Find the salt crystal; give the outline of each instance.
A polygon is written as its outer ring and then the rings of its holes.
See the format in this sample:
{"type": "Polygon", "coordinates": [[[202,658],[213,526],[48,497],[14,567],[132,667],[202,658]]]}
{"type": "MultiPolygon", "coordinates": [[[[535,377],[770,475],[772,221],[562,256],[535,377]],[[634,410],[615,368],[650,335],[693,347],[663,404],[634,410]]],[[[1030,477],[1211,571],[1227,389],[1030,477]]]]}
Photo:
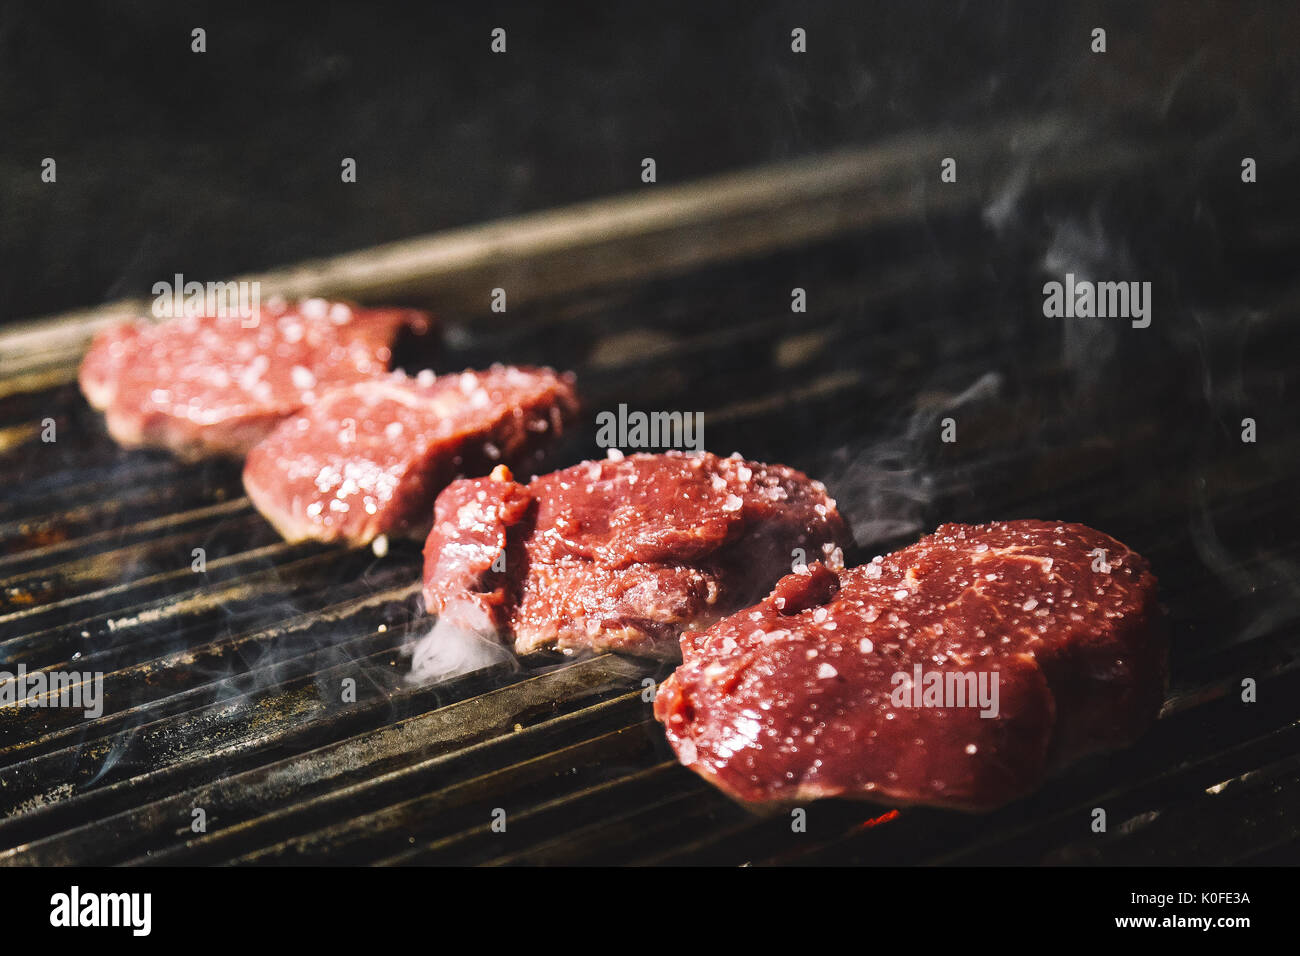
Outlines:
{"type": "Polygon", "coordinates": [[[294,365],[291,370],[291,379],[295,388],[304,391],[313,388],[316,383],[316,376],[306,367],[299,365],[294,365]]]}
{"type": "Polygon", "coordinates": [[[316,319],[324,318],[329,313],[329,304],[326,300],[319,298],[312,298],[301,302],[300,309],[301,314],[309,318],[316,319]]]}

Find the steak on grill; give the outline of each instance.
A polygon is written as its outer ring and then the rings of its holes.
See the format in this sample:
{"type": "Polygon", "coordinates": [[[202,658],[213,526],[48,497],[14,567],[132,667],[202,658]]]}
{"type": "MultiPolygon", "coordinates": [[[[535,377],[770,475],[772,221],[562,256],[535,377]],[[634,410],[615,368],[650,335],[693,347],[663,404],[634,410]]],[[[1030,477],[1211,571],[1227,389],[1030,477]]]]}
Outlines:
{"type": "Polygon", "coordinates": [[[328,392],[307,409],[285,421],[249,452],[243,475],[245,488],[253,503],[287,540],[368,542],[383,534],[422,538],[429,531],[436,494],[457,476],[487,474],[498,462],[532,471],[578,412],[573,377],[542,368],[494,366],[487,370],[435,376],[431,371],[412,377],[399,372],[328,392]]]}
{"type": "Polygon", "coordinates": [[[839,574],[823,568],[785,578],[764,601],[682,639],[684,662],[659,688],[654,710],[681,762],[741,801],[786,803],[835,796],[983,811],[1009,802],[1038,787],[1047,769],[1089,753],[1118,747],[1136,738],[1158,714],[1165,686],[1167,639],[1148,562],[1111,537],[1081,525],[1039,521],[1013,521],[976,526],[948,524],[912,546],[839,574]]]}
{"type": "Polygon", "coordinates": [[[98,334],[80,368],[80,387],[92,406],[105,413],[108,431],[117,442],[128,447],[163,447],[188,460],[214,455],[239,457],[271,431],[281,420],[317,400],[328,388],[365,380],[388,371],[395,339],[405,330],[421,335],[430,331],[431,319],[422,312],[403,309],[362,309],[314,298],[292,305],[279,301],[263,304],[253,327],[245,328],[240,315],[183,317],[160,323],[121,323],[98,334]]]}
{"type": "Polygon", "coordinates": [[[803,556],[842,567],[842,546],[849,541],[844,524],[823,485],[790,468],[711,455],[668,452],[585,462],[520,484],[503,468],[482,479],[454,482],[437,499],[434,526],[425,545],[424,598],[431,613],[485,615],[519,654],[543,649],[612,649],[653,655],[676,654],[676,639],[686,626],[702,626],[762,595],[803,556]]]}

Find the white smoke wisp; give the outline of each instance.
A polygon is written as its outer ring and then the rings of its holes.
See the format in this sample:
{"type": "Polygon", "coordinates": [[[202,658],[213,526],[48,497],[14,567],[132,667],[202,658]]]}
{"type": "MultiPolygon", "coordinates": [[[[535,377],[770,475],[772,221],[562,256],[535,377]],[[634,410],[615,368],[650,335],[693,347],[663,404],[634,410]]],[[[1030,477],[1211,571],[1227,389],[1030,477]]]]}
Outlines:
{"type": "MultiPolygon", "coordinates": [[[[1101,219],[1100,206],[1094,206],[1087,219],[1066,219],[1053,222],[1051,237],[1042,259],[1042,273],[1060,282],[1068,272],[1083,280],[1093,281],[1129,279],[1135,276],[1130,252],[1121,238],[1111,235],[1101,219]]],[[[1078,384],[1089,389],[1100,387],[1119,342],[1120,331],[1128,325],[1086,317],[1065,317],[1058,320],[1062,325],[1061,362],[1072,374],[1078,384]]]]}
{"type": "Polygon", "coordinates": [[[1006,181],[982,210],[982,220],[1000,237],[1005,236],[1010,226],[1017,221],[1022,203],[1032,179],[1033,165],[1028,159],[1020,162],[1014,167],[1006,181]]]}
{"type": "Polygon", "coordinates": [[[409,683],[423,685],[444,681],[454,677],[503,664],[519,666],[515,656],[502,642],[498,633],[484,610],[470,602],[462,601],[448,605],[429,631],[417,640],[412,651],[411,670],[406,679],[409,683]]]}
{"type": "Polygon", "coordinates": [[[874,543],[913,537],[926,530],[926,510],[935,496],[927,450],[938,432],[941,419],[969,404],[992,400],[1002,392],[1003,376],[990,370],[957,394],[919,396],[901,433],[890,436],[862,450],[843,469],[839,477],[827,482],[834,489],[840,510],[849,524],[855,541],[860,547],[868,547],[874,543]]]}

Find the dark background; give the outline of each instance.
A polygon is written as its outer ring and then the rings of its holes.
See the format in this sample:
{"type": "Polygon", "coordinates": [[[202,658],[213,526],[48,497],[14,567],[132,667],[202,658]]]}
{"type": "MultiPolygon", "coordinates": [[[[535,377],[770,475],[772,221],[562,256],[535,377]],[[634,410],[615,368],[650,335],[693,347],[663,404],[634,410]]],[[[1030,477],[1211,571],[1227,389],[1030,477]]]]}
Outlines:
{"type": "MultiPolygon", "coordinates": [[[[36,315],[147,292],[153,281],[176,273],[210,279],[639,187],[641,157],[656,157],[660,183],[876,140],[897,131],[974,125],[1004,115],[1063,109],[1095,122],[1177,134],[1207,150],[1239,137],[1260,157],[1293,149],[1297,134],[1300,18],[1289,3],[1068,4],[994,2],[674,4],[340,4],[296,2],[262,5],[145,1],[136,3],[4,4],[0,12],[0,320],[36,315]],[[491,54],[488,34],[495,25],[508,30],[508,54],[491,54]],[[1090,29],[1108,29],[1108,54],[1089,52],[1090,29]],[[57,184],[40,182],[41,160],[49,155],[59,163],[57,184]],[[808,31],[808,54],[790,53],[790,29],[808,31]],[[358,183],[340,182],[340,160],[357,159],[358,183]],[[191,28],[207,30],[207,53],[191,53],[191,28]]],[[[1171,177],[1195,183],[1203,173],[1194,150],[1171,177]]]]}

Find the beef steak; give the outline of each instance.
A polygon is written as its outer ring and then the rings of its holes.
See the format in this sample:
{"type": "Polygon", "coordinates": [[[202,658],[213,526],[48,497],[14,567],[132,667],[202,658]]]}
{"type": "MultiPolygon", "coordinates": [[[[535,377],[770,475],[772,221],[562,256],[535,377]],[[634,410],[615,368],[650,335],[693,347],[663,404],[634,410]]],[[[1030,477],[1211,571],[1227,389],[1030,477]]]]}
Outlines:
{"type": "Polygon", "coordinates": [[[80,386],[91,405],[104,412],[109,433],[124,447],[166,447],[185,459],[219,456],[241,457],[286,417],[317,400],[330,387],[362,381],[387,371],[394,341],[403,330],[425,335],[432,325],[426,313],[402,309],[362,309],[314,298],[299,303],[269,302],[262,306],[254,327],[246,328],[238,315],[183,317],[156,324],[142,322],[113,325],[97,335],[80,369],[80,386]]]}
{"type": "Polygon", "coordinates": [[[244,487],[258,510],[290,541],[309,539],[365,544],[381,534],[422,537],[429,531],[436,494],[458,475],[483,475],[499,463],[531,469],[578,412],[573,377],[542,368],[495,366],[487,370],[437,376],[428,371],[413,377],[398,373],[329,391],[308,408],[286,420],[249,452],[244,471],[244,487]]]}
{"type": "Polygon", "coordinates": [[[706,623],[759,597],[796,562],[799,548],[809,561],[824,560],[840,567],[847,531],[825,487],[793,469],[712,455],[669,452],[587,462],[519,484],[502,468],[487,478],[454,482],[437,499],[434,526],[425,546],[424,602],[432,613],[485,612],[519,654],[542,649],[613,649],[656,655],[676,653],[676,639],[684,627],[706,623]]]}
{"type": "Polygon", "coordinates": [[[658,689],[654,710],[681,762],[741,801],[787,803],[834,795],[982,811],[1006,803],[1038,787],[1047,769],[1090,752],[1118,747],[1137,737],[1157,715],[1165,686],[1167,638],[1156,600],[1156,581],[1144,559],[1111,537],[1082,525],[1040,521],[1014,521],[975,526],[947,524],[914,545],[845,572],[814,568],[809,574],[787,576],[762,602],[682,639],[684,662],[658,689]]]}

